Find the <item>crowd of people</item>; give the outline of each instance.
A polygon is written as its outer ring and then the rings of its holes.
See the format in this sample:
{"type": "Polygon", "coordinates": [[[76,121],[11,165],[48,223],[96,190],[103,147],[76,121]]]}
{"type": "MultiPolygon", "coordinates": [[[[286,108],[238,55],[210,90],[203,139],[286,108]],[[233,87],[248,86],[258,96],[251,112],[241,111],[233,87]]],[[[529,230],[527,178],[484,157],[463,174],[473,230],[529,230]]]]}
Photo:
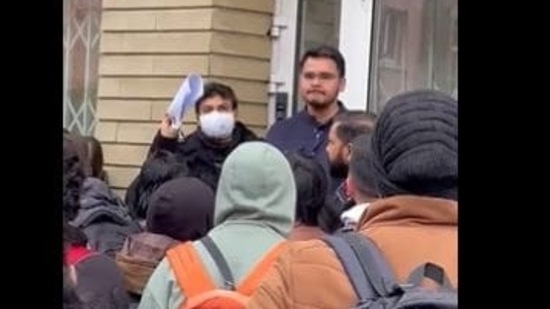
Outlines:
{"type": "Polygon", "coordinates": [[[275,122],[268,130],[265,138],[258,136],[238,120],[238,98],[230,86],[215,82],[207,83],[195,106],[197,125],[195,132],[185,132],[173,127],[169,116],[163,118],[139,173],[130,185],[124,198],[120,198],[110,189],[108,175],[104,170],[101,143],[94,138],[63,131],[63,174],[64,308],[341,308],[363,308],[408,302],[420,308],[418,300],[432,308],[455,308],[458,283],[457,262],[458,181],[457,154],[458,142],[457,101],[449,95],[433,90],[416,90],[402,93],[391,98],[378,115],[364,111],[350,110],[337,98],[346,85],[345,59],[336,48],[321,46],[307,51],[301,59],[298,86],[304,109],[288,119],[275,122]]]}

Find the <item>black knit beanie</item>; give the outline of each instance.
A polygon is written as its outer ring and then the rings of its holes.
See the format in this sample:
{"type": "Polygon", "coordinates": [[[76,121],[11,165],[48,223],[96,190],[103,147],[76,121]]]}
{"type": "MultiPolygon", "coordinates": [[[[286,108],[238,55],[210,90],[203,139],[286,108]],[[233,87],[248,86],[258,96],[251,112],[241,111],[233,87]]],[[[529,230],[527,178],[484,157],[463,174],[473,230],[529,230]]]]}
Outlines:
{"type": "Polygon", "coordinates": [[[377,121],[371,142],[372,159],[370,166],[377,186],[377,190],[382,197],[406,194],[457,199],[458,181],[458,104],[456,100],[443,93],[430,90],[418,90],[397,95],[388,101],[377,121]]]}
{"type": "Polygon", "coordinates": [[[163,184],[152,194],[149,208],[147,212],[146,226],[146,230],[153,233],[165,235],[177,240],[182,241],[195,240],[204,236],[213,227],[213,219],[215,195],[211,188],[196,178],[180,177],[169,181],[163,184]]]}

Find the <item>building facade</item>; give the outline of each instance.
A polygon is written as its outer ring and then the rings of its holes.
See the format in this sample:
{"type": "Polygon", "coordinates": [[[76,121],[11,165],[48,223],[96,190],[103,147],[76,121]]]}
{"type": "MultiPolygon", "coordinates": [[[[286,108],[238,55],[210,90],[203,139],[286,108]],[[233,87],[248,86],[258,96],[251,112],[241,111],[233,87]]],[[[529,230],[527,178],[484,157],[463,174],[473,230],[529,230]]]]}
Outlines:
{"type": "MultiPolygon", "coordinates": [[[[388,98],[401,91],[419,88],[438,89],[457,96],[457,55],[458,51],[457,26],[457,0],[68,0],[64,0],[64,127],[83,134],[94,134],[102,143],[111,186],[122,195],[131,180],[136,176],[160,120],[183,78],[191,72],[200,73],[208,80],[222,81],[233,87],[240,99],[239,118],[262,136],[270,124],[279,119],[290,116],[302,107],[296,95],[297,62],[304,50],[318,44],[331,44],[343,51],[347,64],[347,89],[340,97],[348,108],[379,112],[388,98]]],[[[191,114],[186,117],[183,130],[190,132],[195,128],[195,115],[191,114]]]]}

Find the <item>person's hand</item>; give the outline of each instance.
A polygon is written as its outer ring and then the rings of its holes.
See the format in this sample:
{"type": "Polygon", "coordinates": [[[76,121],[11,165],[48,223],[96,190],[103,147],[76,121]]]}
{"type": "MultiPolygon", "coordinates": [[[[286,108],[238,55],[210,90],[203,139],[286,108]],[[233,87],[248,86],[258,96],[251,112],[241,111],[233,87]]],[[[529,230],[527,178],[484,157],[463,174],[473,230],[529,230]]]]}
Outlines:
{"type": "Polygon", "coordinates": [[[160,129],[161,136],[165,138],[173,139],[177,138],[178,133],[178,129],[174,129],[172,126],[172,123],[168,115],[165,115],[163,119],[161,120],[160,129]]]}

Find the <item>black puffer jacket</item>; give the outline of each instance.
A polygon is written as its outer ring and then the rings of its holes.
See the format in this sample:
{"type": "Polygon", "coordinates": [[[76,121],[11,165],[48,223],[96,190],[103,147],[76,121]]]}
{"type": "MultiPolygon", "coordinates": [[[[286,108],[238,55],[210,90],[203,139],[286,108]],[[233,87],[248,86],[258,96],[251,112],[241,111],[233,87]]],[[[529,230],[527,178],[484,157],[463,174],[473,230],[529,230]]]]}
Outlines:
{"type": "Polygon", "coordinates": [[[153,191],[163,183],[174,178],[182,176],[189,177],[194,177],[199,179],[216,191],[222,165],[225,159],[236,147],[245,142],[259,140],[257,136],[242,123],[236,121],[230,144],[218,145],[214,144],[199,129],[187,136],[181,141],[165,138],[158,132],[151,145],[147,160],[143,165],[140,173],[133,181],[128,188],[125,200],[132,212],[134,218],[143,220],[148,206],[148,201],[153,191]]]}
{"type": "Polygon", "coordinates": [[[199,130],[191,134],[181,143],[176,143],[175,152],[180,161],[185,161],[189,170],[189,176],[198,178],[211,187],[216,192],[217,185],[221,172],[221,168],[224,161],[234,149],[244,142],[258,140],[259,138],[242,123],[237,122],[233,131],[232,139],[230,143],[225,145],[219,145],[215,144],[199,130]]]}

